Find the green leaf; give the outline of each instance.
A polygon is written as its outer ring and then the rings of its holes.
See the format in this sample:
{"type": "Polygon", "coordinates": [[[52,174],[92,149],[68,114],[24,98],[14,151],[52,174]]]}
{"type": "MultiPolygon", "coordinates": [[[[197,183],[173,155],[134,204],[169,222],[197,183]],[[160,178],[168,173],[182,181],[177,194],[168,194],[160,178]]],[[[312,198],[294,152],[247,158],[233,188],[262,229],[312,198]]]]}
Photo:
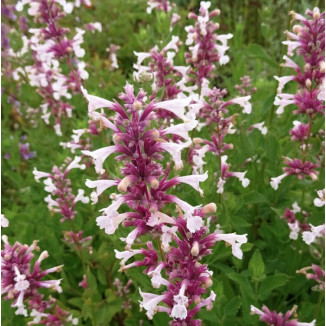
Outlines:
{"type": "Polygon", "coordinates": [[[249,263],[248,267],[253,281],[258,282],[262,281],[265,276],[264,272],[265,270],[265,265],[260,252],[259,249],[256,249],[249,262],[249,263]]]}
{"type": "Polygon", "coordinates": [[[259,291],[259,297],[261,300],[265,300],[270,294],[274,289],[284,286],[289,280],[289,276],[285,274],[281,273],[277,273],[277,274],[269,276],[262,281],[259,291]]]}
{"type": "Polygon", "coordinates": [[[273,60],[263,47],[257,44],[251,44],[247,46],[246,51],[247,55],[252,58],[264,60],[263,61],[275,68],[278,68],[279,66],[277,62],[273,60]]]}
{"type": "Polygon", "coordinates": [[[237,297],[234,297],[229,301],[228,302],[224,307],[224,315],[227,316],[231,317],[235,317],[242,304],[242,302],[240,296],[235,296],[237,297]]]}
{"type": "Polygon", "coordinates": [[[67,300],[67,302],[76,307],[82,309],[83,305],[83,301],[82,298],[78,297],[74,298],[72,298],[67,300]]]}

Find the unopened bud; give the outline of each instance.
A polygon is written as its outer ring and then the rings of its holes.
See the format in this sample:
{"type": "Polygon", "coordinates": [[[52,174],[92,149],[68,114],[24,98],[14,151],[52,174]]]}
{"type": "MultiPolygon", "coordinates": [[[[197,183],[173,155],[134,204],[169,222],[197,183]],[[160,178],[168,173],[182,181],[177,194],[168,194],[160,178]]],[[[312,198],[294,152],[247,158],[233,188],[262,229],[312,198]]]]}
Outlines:
{"type": "Polygon", "coordinates": [[[113,141],[116,145],[117,144],[121,141],[121,136],[118,134],[114,134],[113,137],[113,141]]]}
{"type": "Polygon", "coordinates": [[[131,177],[130,176],[126,176],[126,177],[122,179],[118,185],[118,190],[123,193],[127,191],[128,186],[132,183],[131,177]]]}
{"type": "Polygon", "coordinates": [[[319,8],[314,8],[313,11],[313,18],[314,20],[318,20],[320,17],[320,13],[319,8]]]}
{"type": "Polygon", "coordinates": [[[320,70],[323,74],[325,71],[325,63],[323,60],[320,64],[320,70]]]}
{"type": "Polygon", "coordinates": [[[196,145],[197,144],[199,144],[203,142],[203,139],[199,138],[198,139],[197,137],[193,139],[193,143],[196,145]]]}
{"type": "Polygon", "coordinates": [[[318,179],[318,177],[316,173],[311,172],[309,175],[313,181],[317,181],[318,179]]]}
{"type": "Polygon", "coordinates": [[[205,287],[208,288],[212,286],[213,285],[213,281],[209,278],[205,281],[205,287]]]}
{"type": "Polygon", "coordinates": [[[312,83],[310,79],[307,79],[305,82],[306,87],[309,88],[311,87],[312,83]]]}
{"type": "Polygon", "coordinates": [[[188,14],[188,18],[191,19],[197,19],[198,18],[196,14],[192,12],[191,12],[188,14]]]}
{"type": "Polygon", "coordinates": [[[196,241],[195,241],[192,247],[191,251],[191,255],[194,256],[198,256],[199,252],[199,243],[196,241]]]}
{"type": "Polygon", "coordinates": [[[200,301],[200,296],[196,295],[193,300],[194,300],[195,304],[196,304],[200,303],[201,299],[200,301]]]}
{"type": "Polygon", "coordinates": [[[73,48],[71,47],[67,47],[67,52],[69,53],[73,52],[73,48]]]}
{"type": "Polygon", "coordinates": [[[152,132],[152,136],[154,140],[157,140],[159,137],[159,132],[157,130],[153,130],[152,132]]]}
{"type": "Polygon", "coordinates": [[[153,178],[152,178],[149,183],[150,183],[151,188],[156,189],[157,189],[159,185],[159,181],[157,179],[153,178]]]}
{"type": "Polygon", "coordinates": [[[305,72],[309,71],[311,67],[309,63],[306,63],[304,66],[304,70],[305,72]]]}
{"type": "Polygon", "coordinates": [[[214,9],[209,15],[209,17],[218,16],[220,15],[220,10],[218,9],[214,9]]]}
{"type": "Polygon", "coordinates": [[[293,31],[296,35],[297,34],[301,31],[302,27],[299,25],[294,25],[293,27],[293,31]]]}
{"type": "Polygon", "coordinates": [[[8,253],[4,255],[4,259],[6,260],[10,260],[11,259],[11,255],[8,253]]]}
{"type": "Polygon", "coordinates": [[[142,106],[141,102],[140,102],[136,100],[133,104],[133,108],[138,111],[139,110],[143,107],[142,106]]]}
{"type": "Polygon", "coordinates": [[[57,272],[61,272],[64,265],[59,265],[61,266],[57,266],[56,270],[57,272]]]}
{"type": "Polygon", "coordinates": [[[217,207],[215,203],[210,203],[206,205],[205,205],[202,210],[204,214],[213,213],[215,213],[217,209],[217,207]]]}
{"type": "Polygon", "coordinates": [[[47,251],[43,251],[39,257],[38,260],[40,262],[45,259],[49,257],[49,255],[47,251]]]}

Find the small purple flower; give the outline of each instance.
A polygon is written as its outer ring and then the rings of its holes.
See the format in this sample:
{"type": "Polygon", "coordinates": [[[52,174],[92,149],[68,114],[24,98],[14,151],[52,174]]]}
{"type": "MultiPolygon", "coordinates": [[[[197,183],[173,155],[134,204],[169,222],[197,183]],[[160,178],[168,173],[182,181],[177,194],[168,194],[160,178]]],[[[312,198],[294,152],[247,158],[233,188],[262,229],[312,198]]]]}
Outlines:
{"type": "Polygon", "coordinates": [[[23,160],[27,160],[35,157],[36,156],[36,152],[30,152],[30,149],[29,151],[30,144],[28,143],[24,143],[26,144],[19,143],[19,151],[20,155],[23,160]]]}

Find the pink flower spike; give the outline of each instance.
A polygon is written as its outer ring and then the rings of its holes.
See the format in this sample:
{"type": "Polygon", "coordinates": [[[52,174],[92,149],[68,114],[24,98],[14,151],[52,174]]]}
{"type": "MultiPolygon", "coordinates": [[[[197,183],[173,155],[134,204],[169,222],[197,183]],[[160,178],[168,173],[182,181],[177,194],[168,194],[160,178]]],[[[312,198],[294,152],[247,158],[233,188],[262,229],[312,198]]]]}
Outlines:
{"type": "Polygon", "coordinates": [[[104,179],[92,181],[88,179],[87,179],[85,183],[86,186],[90,188],[96,188],[96,195],[99,196],[107,189],[118,184],[117,183],[115,180],[104,180],[104,179]]]}

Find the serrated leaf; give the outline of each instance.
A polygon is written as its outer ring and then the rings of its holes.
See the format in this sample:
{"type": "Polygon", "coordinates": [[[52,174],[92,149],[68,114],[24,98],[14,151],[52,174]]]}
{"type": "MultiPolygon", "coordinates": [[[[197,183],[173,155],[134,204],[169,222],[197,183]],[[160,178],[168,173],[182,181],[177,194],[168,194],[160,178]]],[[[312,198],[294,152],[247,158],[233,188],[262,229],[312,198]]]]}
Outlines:
{"type": "Polygon", "coordinates": [[[260,252],[259,249],[256,249],[249,262],[248,267],[249,270],[253,281],[261,281],[263,278],[264,277],[265,265],[260,252]]]}
{"type": "Polygon", "coordinates": [[[235,296],[237,297],[234,297],[225,305],[223,311],[224,309],[224,315],[227,316],[231,317],[235,317],[242,304],[241,298],[239,296],[235,296]]]}
{"type": "Polygon", "coordinates": [[[274,289],[284,286],[288,281],[289,280],[289,276],[285,274],[281,273],[280,273],[273,275],[269,276],[262,281],[259,291],[259,296],[261,300],[263,300],[267,298],[274,289]]]}

